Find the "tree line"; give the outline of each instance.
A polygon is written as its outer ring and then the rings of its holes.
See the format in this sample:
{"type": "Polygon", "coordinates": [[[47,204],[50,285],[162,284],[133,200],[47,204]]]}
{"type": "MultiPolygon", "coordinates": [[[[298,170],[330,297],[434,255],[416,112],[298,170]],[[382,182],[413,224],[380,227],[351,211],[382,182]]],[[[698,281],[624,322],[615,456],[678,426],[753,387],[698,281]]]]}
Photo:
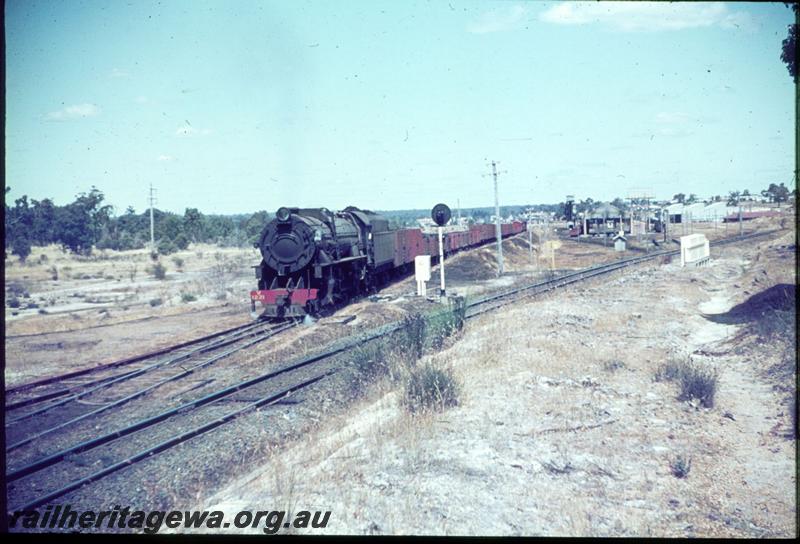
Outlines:
{"type": "MultiPolygon", "coordinates": [[[[796,195],[796,189],[791,191],[782,183],[778,184],[770,183],[767,189],[760,191],[760,195],[770,202],[777,203],[786,202],[790,197],[796,195]]],[[[735,206],[741,201],[750,200],[753,196],[747,188],[742,191],[730,191],[726,198],[718,194],[711,198],[711,202],[720,202],[725,200],[728,206],[735,206]]],[[[684,204],[691,204],[700,201],[696,194],[690,194],[688,198],[684,193],[679,193],[673,196],[673,201],[684,204]]]]}
{"type": "MultiPolygon", "coordinates": [[[[150,210],[138,214],[131,206],[122,215],[116,215],[114,207],[106,203],[103,193],[94,186],[88,193],[79,193],[73,202],[62,206],[55,205],[51,199],[36,200],[23,196],[15,200],[13,206],[5,205],[5,249],[24,260],[31,253],[31,246],[57,245],[76,254],[89,255],[93,249],[110,249],[119,250],[142,249],[150,243],[150,210]]],[[[204,215],[196,208],[187,208],[183,214],[153,209],[155,238],[158,253],[167,254],[187,248],[190,243],[215,243],[222,246],[243,246],[254,243],[271,215],[264,210],[250,214],[224,215],[204,215]]],[[[6,196],[11,189],[6,187],[6,196]]]]}

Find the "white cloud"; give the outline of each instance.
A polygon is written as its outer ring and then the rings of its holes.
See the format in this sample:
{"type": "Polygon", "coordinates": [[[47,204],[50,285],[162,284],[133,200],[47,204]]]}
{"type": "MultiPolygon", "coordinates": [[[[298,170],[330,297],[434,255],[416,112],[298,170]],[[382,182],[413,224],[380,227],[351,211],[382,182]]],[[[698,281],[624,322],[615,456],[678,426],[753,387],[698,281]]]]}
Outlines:
{"type": "Polygon", "coordinates": [[[685,113],[679,112],[660,112],[655,116],[656,123],[664,125],[675,124],[684,124],[689,122],[692,120],[691,116],[685,113]]]}
{"type": "Polygon", "coordinates": [[[178,136],[184,137],[195,136],[203,136],[211,134],[211,129],[205,128],[201,129],[197,129],[189,125],[185,125],[178,128],[175,133],[178,136]]]}
{"type": "Polygon", "coordinates": [[[64,121],[89,117],[93,117],[99,115],[101,112],[100,108],[93,104],[86,103],[80,104],[68,106],[60,110],[46,114],[45,119],[51,121],[64,121]]]}
{"type": "Polygon", "coordinates": [[[492,9],[486,12],[476,21],[472,22],[467,25],[467,31],[471,33],[480,34],[502,31],[511,30],[518,27],[523,20],[526,13],[525,7],[517,4],[505,7],[492,9]]]}
{"type": "Polygon", "coordinates": [[[570,25],[581,25],[597,23],[622,31],[654,31],[677,30],[717,26],[725,28],[744,28],[751,29],[755,26],[752,16],[744,11],[731,11],[725,3],[663,2],[640,2],[563,2],[548,8],[540,14],[539,19],[547,23],[570,25]]]}
{"type": "Polygon", "coordinates": [[[700,122],[688,114],[681,112],[658,112],[655,117],[655,123],[656,125],[655,134],[662,136],[673,137],[684,137],[694,134],[693,126],[700,122]]]}

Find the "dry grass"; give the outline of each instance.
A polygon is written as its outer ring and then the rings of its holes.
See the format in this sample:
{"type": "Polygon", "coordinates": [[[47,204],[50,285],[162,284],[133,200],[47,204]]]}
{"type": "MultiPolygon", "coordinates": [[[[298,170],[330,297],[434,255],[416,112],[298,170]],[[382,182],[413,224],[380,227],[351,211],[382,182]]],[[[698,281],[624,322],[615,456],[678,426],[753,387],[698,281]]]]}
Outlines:
{"type": "Polygon", "coordinates": [[[146,250],[122,251],[104,250],[88,257],[70,255],[53,246],[35,248],[27,264],[21,265],[13,258],[6,258],[6,289],[8,301],[15,298],[21,302],[17,308],[6,305],[6,332],[11,335],[70,330],[101,324],[96,314],[105,308],[102,324],[138,319],[147,315],[156,316],[165,315],[175,308],[186,310],[184,296],[188,292],[202,305],[219,305],[221,301],[228,299],[246,304],[248,292],[254,281],[250,266],[260,258],[255,250],[201,245],[154,262],[146,250]],[[21,296],[12,295],[15,290],[26,291],[37,308],[29,306],[21,296]],[[157,298],[163,302],[154,312],[148,302],[157,298]],[[45,309],[47,316],[37,313],[38,309],[45,309]]]}

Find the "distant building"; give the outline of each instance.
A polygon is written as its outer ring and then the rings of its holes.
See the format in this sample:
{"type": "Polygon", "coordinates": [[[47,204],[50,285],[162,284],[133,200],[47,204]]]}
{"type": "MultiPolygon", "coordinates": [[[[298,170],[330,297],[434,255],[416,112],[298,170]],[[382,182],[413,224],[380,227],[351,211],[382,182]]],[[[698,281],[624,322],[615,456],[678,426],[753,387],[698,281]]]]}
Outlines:
{"type": "Polygon", "coordinates": [[[615,206],[609,203],[601,203],[585,216],[586,230],[588,234],[603,234],[607,235],[612,232],[616,232],[620,230],[624,230],[623,221],[623,215],[621,210],[615,206]]]}
{"type": "MultiPolygon", "coordinates": [[[[742,221],[752,220],[761,217],[768,217],[781,216],[780,212],[773,210],[762,210],[758,211],[743,211],[741,214],[742,221]]],[[[739,222],[739,212],[737,211],[727,216],[722,220],[725,222],[739,222]]]]}
{"type": "MultiPolygon", "coordinates": [[[[730,206],[725,202],[720,201],[708,204],[702,203],[698,203],[687,205],[679,203],[670,204],[665,209],[671,224],[678,224],[688,222],[708,222],[721,221],[726,217],[732,214],[738,214],[738,206],[730,206]]],[[[767,209],[762,207],[754,207],[754,211],[762,211],[767,209]]],[[[749,211],[748,207],[743,205],[742,208],[749,211]]]]}

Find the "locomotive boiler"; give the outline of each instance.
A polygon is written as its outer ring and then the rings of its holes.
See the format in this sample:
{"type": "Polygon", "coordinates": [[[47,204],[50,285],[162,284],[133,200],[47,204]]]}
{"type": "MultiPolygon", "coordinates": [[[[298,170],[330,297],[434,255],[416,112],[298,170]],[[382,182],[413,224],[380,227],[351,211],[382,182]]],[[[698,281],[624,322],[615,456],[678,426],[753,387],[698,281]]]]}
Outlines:
{"type": "Polygon", "coordinates": [[[304,209],[283,207],[278,210],[274,219],[265,226],[258,243],[263,261],[255,268],[259,290],[251,292],[253,311],[258,300],[265,306],[264,317],[284,317],[314,314],[372,289],[377,275],[392,266],[393,248],[387,246],[388,221],[380,215],[353,207],[335,213],[324,208],[304,209]]]}

